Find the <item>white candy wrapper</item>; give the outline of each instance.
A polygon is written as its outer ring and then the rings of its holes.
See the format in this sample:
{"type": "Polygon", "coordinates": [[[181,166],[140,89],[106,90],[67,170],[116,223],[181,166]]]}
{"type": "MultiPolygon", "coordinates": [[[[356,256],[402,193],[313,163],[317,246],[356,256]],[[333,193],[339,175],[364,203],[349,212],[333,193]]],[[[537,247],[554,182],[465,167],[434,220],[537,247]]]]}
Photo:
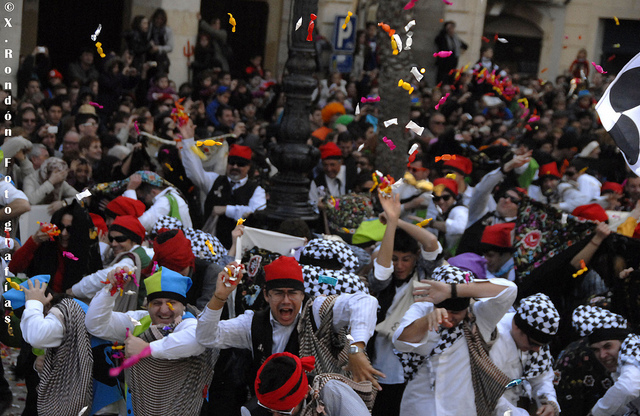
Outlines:
{"type": "Polygon", "coordinates": [[[411,20],[405,27],[404,26],[405,32],[407,32],[416,24],[415,20],[411,20]]]}
{"type": "Polygon", "coordinates": [[[414,76],[419,83],[424,76],[423,73],[422,75],[416,66],[412,67],[411,72],[414,76]]]}
{"type": "Polygon", "coordinates": [[[424,130],[424,127],[422,127],[418,125],[414,122],[413,121],[409,121],[405,127],[409,129],[418,135],[421,136],[424,130]]]}
{"type": "Polygon", "coordinates": [[[391,125],[397,125],[398,123],[398,122],[397,118],[392,118],[394,119],[391,119],[384,121],[384,124],[385,128],[390,126],[391,125]]]}

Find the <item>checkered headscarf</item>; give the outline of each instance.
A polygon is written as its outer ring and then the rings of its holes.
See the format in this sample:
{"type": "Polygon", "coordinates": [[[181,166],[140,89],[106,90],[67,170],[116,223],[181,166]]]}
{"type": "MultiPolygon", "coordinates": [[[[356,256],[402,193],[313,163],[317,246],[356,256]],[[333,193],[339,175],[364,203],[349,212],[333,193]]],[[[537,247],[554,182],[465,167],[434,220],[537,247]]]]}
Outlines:
{"type": "Polygon", "coordinates": [[[550,342],[552,337],[558,332],[560,316],[554,305],[548,296],[541,293],[537,293],[521,300],[514,317],[517,327],[532,339],[540,343],[546,344],[550,342]]]}
{"type": "Polygon", "coordinates": [[[306,293],[313,297],[324,295],[335,295],[357,293],[370,293],[361,278],[357,275],[348,271],[324,269],[313,265],[302,265],[302,269],[305,289],[306,293]]]}
{"type": "MultiPolygon", "coordinates": [[[[432,280],[438,281],[449,284],[455,283],[459,285],[474,282],[474,277],[473,273],[451,265],[445,265],[439,267],[434,270],[431,276],[432,280]]],[[[470,302],[470,298],[456,298],[454,299],[448,299],[436,305],[437,308],[442,308],[453,311],[462,311],[469,307],[470,302]]],[[[458,335],[462,335],[461,331],[458,335]]]]}
{"type": "Polygon", "coordinates": [[[220,242],[218,238],[211,235],[200,230],[191,228],[184,228],[180,220],[169,216],[161,216],[157,221],[153,228],[152,233],[157,235],[163,229],[172,230],[176,229],[183,230],[185,236],[191,243],[192,250],[196,258],[213,262],[217,262],[223,256],[227,254],[227,250],[220,242]],[[211,242],[215,256],[211,251],[206,244],[207,240],[211,242]]]}
{"type": "Polygon", "coordinates": [[[302,250],[299,263],[317,266],[326,269],[344,269],[349,272],[355,272],[359,267],[359,260],[355,254],[348,245],[342,242],[318,238],[310,241],[302,250]]]}
{"type": "Polygon", "coordinates": [[[619,362],[623,364],[632,363],[636,365],[636,366],[640,365],[640,336],[635,334],[630,334],[624,341],[621,346],[619,357],[619,362]]]}
{"type": "Polygon", "coordinates": [[[572,322],[575,329],[579,332],[580,336],[588,336],[590,344],[606,340],[624,340],[629,333],[627,326],[627,320],[621,316],[599,307],[588,305],[580,305],[574,311],[572,315],[572,322]]]}

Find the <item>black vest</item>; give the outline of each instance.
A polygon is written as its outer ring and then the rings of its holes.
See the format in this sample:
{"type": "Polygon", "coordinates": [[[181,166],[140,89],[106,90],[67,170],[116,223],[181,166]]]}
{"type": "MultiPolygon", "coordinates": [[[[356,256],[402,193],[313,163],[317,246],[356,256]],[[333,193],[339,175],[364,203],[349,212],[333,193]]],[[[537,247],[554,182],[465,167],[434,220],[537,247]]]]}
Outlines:
{"type": "MultiPolygon", "coordinates": [[[[242,186],[238,188],[232,193],[231,190],[231,184],[226,176],[221,175],[216,179],[205,200],[205,216],[210,216],[214,206],[223,205],[248,205],[250,200],[258,186],[257,182],[250,180],[242,186]]],[[[225,215],[221,215],[218,219],[216,230],[216,236],[227,249],[231,248],[232,240],[231,233],[236,225],[236,220],[230,218],[225,215]]]]}
{"type": "MultiPolygon", "coordinates": [[[[345,194],[351,193],[355,188],[355,176],[349,174],[349,171],[347,171],[345,177],[345,194]]],[[[328,190],[325,173],[322,173],[313,180],[317,187],[324,186],[328,195],[328,190]]]]}

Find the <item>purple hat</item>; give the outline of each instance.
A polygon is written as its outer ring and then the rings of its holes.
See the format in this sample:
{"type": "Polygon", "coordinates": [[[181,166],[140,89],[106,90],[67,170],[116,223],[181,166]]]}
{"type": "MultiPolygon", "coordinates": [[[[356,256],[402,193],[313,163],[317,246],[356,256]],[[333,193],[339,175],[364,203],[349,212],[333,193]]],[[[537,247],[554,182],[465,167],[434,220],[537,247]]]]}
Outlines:
{"type": "Polygon", "coordinates": [[[472,272],[475,276],[476,279],[486,279],[486,268],[487,260],[483,257],[479,255],[474,253],[468,252],[452,257],[447,260],[450,265],[460,268],[460,269],[472,272]]]}

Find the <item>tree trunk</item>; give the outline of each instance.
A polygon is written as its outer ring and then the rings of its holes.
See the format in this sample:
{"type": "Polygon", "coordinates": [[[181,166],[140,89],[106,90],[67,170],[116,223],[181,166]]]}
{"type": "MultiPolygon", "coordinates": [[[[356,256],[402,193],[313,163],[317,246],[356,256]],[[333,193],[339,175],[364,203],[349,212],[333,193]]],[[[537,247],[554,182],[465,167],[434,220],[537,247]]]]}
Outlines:
{"type": "MultiPolygon", "coordinates": [[[[409,121],[411,98],[408,91],[398,86],[398,81],[401,79],[412,84],[415,88],[414,95],[419,96],[417,79],[410,73],[411,66],[415,65],[411,50],[403,50],[398,55],[393,55],[390,36],[380,27],[377,37],[379,64],[379,70],[378,80],[379,84],[380,104],[378,130],[379,139],[376,151],[376,167],[385,174],[389,174],[397,179],[401,178],[405,170],[408,156],[408,141],[409,135],[405,134],[405,126],[409,121]],[[383,122],[393,118],[398,118],[398,125],[392,125],[385,129],[383,122]],[[395,144],[395,149],[391,150],[382,140],[385,136],[395,144]]],[[[404,3],[400,4],[397,0],[378,0],[377,22],[387,23],[401,38],[404,46],[406,39],[405,25],[412,19],[412,10],[403,10],[404,3]]]]}

